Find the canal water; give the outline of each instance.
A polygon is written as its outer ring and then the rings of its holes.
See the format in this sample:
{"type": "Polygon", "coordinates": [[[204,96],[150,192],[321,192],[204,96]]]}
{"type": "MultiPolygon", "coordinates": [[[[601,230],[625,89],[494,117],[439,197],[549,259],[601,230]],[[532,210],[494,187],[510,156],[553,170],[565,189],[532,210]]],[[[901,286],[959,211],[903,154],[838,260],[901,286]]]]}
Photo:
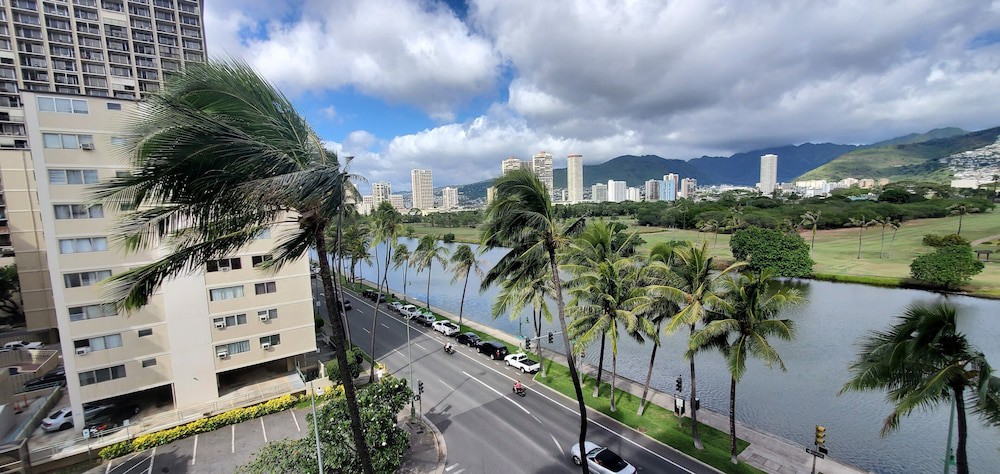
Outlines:
{"type": "MultiPolygon", "coordinates": [[[[847,367],[857,354],[860,337],[888,328],[909,304],[946,301],[959,309],[961,330],[995,367],[1000,367],[1000,302],[960,296],[943,296],[930,292],[815,281],[797,280],[784,283],[799,288],[808,302],[781,314],[795,321],[797,332],[793,341],[772,341],[785,363],[788,372],[768,368],[761,362],[750,359],[747,372],[737,387],[737,419],[755,428],[775,434],[804,446],[812,444],[815,424],[827,426],[827,445],[833,457],[877,473],[942,473],[948,429],[949,408],[943,404],[932,411],[918,411],[901,421],[899,430],[882,439],[878,432],[891,407],[880,392],[836,394],[850,376],[847,367]]],[[[696,357],[698,392],[703,407],[728,415],[729,375],[721,355],[707,352],[696,357]]],[[[478,276],[472,273],[464,306],[464,317],[513,334],[530,333],[529,313],[490,319],[490,307],[498,291],[494,287],[480,294],[478,276]]],[[[661,391],[672,392],[675,378],[680,374],[689,383],[688,363],[683,358],[687,330],[663,338],[655,363],[652,385],[661,391]]],[[[997,429],[985,427],[970,412],[968,445],[971,473],[1000,472],[1000,446],[997,429]]],[[[435,263],[430,276],[431,304],[458,314],[463,281],[452,282],[452,273],[435,263]]],[[[640,382],[644,380],[651,348],[626,339],[619,343],[619,374],[640,382]]],[[[407,278],[407,294],[425,300],[428,274],[410,268],[407,278]]],[[[389,270],[388,284],[395,293],[403,292],[403,269],[389,270]]],[[[479,257],[487,269],[502,257],[504,252],[496,249],[479,257]]],[[[375,265],[358,265],[359,276],[375,281],[375,265]]],[[[586,351],[586,362],[597,365],[597,344],[586,351]]],[[[416,240],[399,239],[413,250],[416,240]]],[[[611,367],[608,354],[605,367],[611,367]]],[[[552,322],[545,331],[557,326],[552,322]]],[[[378,253],[384,259],[383,246],[378,253]]],[[[546,349],[560,349],[546,344],[546,349]]],[[[451,249],[457,245],[442,244],[451,249]]]]}

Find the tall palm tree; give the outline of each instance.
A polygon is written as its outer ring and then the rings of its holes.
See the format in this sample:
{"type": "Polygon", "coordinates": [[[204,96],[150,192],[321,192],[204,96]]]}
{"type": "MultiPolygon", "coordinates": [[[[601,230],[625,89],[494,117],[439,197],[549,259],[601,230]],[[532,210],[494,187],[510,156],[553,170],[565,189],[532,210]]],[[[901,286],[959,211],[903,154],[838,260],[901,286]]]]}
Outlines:
{"type": "MultiPolygon", "coordinates": [[[[542,261],[542,264],[535,267],[537,274],[526,276],[522,278],[508,278],[500,282],[500,291],[491,308],[491,315],[494,319],[503,314],[509,314],[512,319],[519,318],[525,307],[530,305],[532,309],[532,326],[535,339],[540,341],[543,321],[552,323],[552,315],[548,305],[548,297],[553,293],[548,268],[542,261]]],[[[544,361],[543,345],[539,342],[537,346],[542,376],[546,375],[546,367],[544,361]]]]}
{"type": "MultiPolygon", "coordinates": [[[[134,118],[133,140],[128,149],[133,174],[108,181],[96,195],[109,208],[125,213],[117,231],[130,251],[170,247],[171,253],[155,261],[114,276],[109,283],[110,297],[122,309],[129,312],[145,305],[164,281],[181,273],[201,268],[209,261],[226,257],[254,241],[261,231],[279,223],[284,231],[266,268],[275,269],[304,257],[312,245],[316,248],[328,311],[338,309],[327,252],[326,229],[335,221],[344,202],[357,197],[343,163],[329,151],[290,101],[246,64],[235,60],[192,64],[172,77],[160,92],[152,93],[134,118]]],[[[353,383],[346,379],[344,388],[358,463],[365,474],[373,474],[371,458],[365,440],[353,383]]],[[[342,318],[330,317],[338,363],[343,374],[349,371],[342,318]]]]}
{"type": "Polygon", "coordinates": [[[821,211],[808,211],[800,216],[801,220],[800,225],[811,229],[811,235],[810,252],[812,252],[814,248],[816,232],[821,215],[821,211]]]}
{"type": "Polygon", "coordinates": [[[966,204],[962,203],[958,203],[950,206],[947,209],[951,215],[959,215],[959,222],[958,229],[956,233],[957,235],[961,234],[963,219],[965,214],[970,213],[975,213],[980,212],[979,208],[972,207],[966,204]]]}
{"type": "Polygon", "coordinates": [[[881,227],[880,246],[880,259],[884,259],[884,244],[885,230],[887,226],[887,220],[892,218],[884,218],[880,216],[877,216],[870,221],[870,225],[877,225],[881,227]]]}
{"type": "MultiPolygon", "coordinates": [[[[558,265],[557,253],[583,225],[584,219],[575,220],[565,227],[559,227],[548,189],[527,170],[512,171],[494,182],[495,198],[488,208],[481,232],[484,250],[499,248],[510,249],[487,274],[482,283],[483,289],[514,274],[527,263],[547,261],[557,307],[558,320],[571,379],[577,399],[580,418],[580,429],[578,442],[582,446],[586,440],[587,426],[586,406],[576,366],[576,360],[567,329],[564,303],[558,265]]],[[[582,473],[589,474],[587,463],[582,463],[582,473]]],[[[524,276],[538,275],[538,272],[522,272],[524,276]]]]}
{"type": "Polygon", "coordinates": [[[851,227],[855,227],[859,228],[858,247],[857,259],[861,259],[862,241],[862,233],[865,228],[871,225],[871,221],[867,220],[863,215],[856,218],[849,218],[847,225],[851,227]]]}
{"type": "Polygon", "coordinates": [[[447,269],[447,256],[449,252],[445,247],[438,245],[437,241],[432,235],[425,235],[420,240],[414,253],[415,265],[418,271],[422,271],[427,268],[427,286],[426,301],[428,312],[431,307],[429,294],[432,268],[434,262],[436,261],[442,266],[442,270],[447,269]]]}
{"type": "Polygon", "coordinates": [[[658,286],[679,286],[675,281],[676,276],[671,269],[674,259],[674,250],[682,243],[670,241],[658,243],[650,249],[647,268],[643,275],[645,279],[645,285],[650,288],[652,299],[647,318],[655,327],[655,333],[652,339],[652,349],[643,390],[637,414],[641,416],[647,404],[647,396],[651,381],[657,350],[660,345],[660,334],[663,323],[673,317],[680,309],[679,305],[670,299],[662,296],[658,286]]]}
{"type": "MultiPolygon", "coordinates": [[[[401,214],[388,202],[382,202],[373,214],[372,225],[373,237],[372,241],[375,246],[385,243],[385,255],[384,262],[378,262],[376,267],[384,269],[381,278],[376,277],[377,281],[377,295],[375,302],[371,328],[371,356],[375,357],[378,312],[383,293],[388,291],[387,275],[392,258],[392,253],[397,243],[402,220],[401,214]]],[[[375,381],[375,364],[371,364],[370,380],[375,381]]]]}
{"type": "Polygon", "coordinates": [[[481,279],[483,274],[481,263],[477,258],[470,246],[466,244],[461,244],[456,249],[451,258],[452,270],[454,274],[452,281],[453,284],[460,279],[464,279],[462,296],[460,301],[459,326],[461,327],[463,320],[464,301],[470,272],[475,272],[481,279]]]}
{"type": "MultiPolygon", "coordinates": [[[[736,262],[717,274],[713,269],[713,258],[708,256],[707,243],[703,242],[700,246],[681,247],[675,250],[676,265],[675,270],[681,284],[675,288],[665,288],[665,295],[683,306],[667,325],[665,332],[672,333],[682,325],[689,325],[690,337],[694,335],[697,324],[704,321],[710,309],[717,306],[722,302],[718,280],[730,272],[745,266],[746,262],[736,262]]],[[[690,399],[692,403],[697,397],[695,362],[694,354],[688,354],[690,366],[690,399]]],[[[691,410],[692,426],[692,437],[696,448],[702,450],[703,446],[698,431],[697,410],[691,410]]]]}
{"type": "Polygon", "coordinates": [[[886,331],[878,331],[864,339],[856,360],[849,367],[854,376],[839,391],[886,391],[886,399],[895,406],[892,413],[885,419],[881,431],[883,437],[898,429],[901,417],[909,415],[914,409],[926,409],[937,405],[953,403],[957,417],[956,467],[959,474],[967,474],[969,470],[966,448],[968,439],[967,424],[967,404],[972,404],[971,410],[983,420],[995,425],[1000,418],[1000,380],[993,375],[992,369],[981,352],[971,345],[964,334],[958,331],[958,315],[954,306],[940,303],[931,305],[914,304],[907,308],[895,324],[886,331]]]}
{"type": "Polygon", "coordinates": [[[886,218],[886,226],[892,229],[892,236],[891,236],[889,249],[886,258],[891,259],[892,252],[894,241],[896,237],[896,234],[901,225],[901,221],[897,220],[893,220],[892,218],[886,218]]]}
{"type": "Polygon", "coordinates": [[[407,244],[400,243],[396,245],[393,255],[393,269],[397,269],[401,266],[404,266],[403,285],[403,302],[407,303],[407,276],[411,261],[412,255],[407,244]]]}
{"type": "Polygon", "coordinates": [[[794,323],[788,319],[777,319],[777,315],[783,308],[803,301],[799,290],[785,288],[774,291],[770,290],[773,279],[773,271],[766,269],[756,274],[735,276],[723,280],[726,297],[712,321],[691,337],[690,350],[696,350],[712,344],[717,337],[725,340],[720,346],[724,355],[731,375],[730,399],[731,462],[737,464],[737,441],[735,420],[736,388],[746,371],[746,362],[749,357],[755,357],[764,361],[769,368],[776,364],[782,371],[786,370],[781,357],[767,340],[772,337],[790,341],[794,335],[794,323]]]}
{"type": "Polygon", "coordinates": [[[718,221],[714,219],[708,219],[710,220],[699,221],[695,224],[699,231],[704,232],[710,232],[714,233],[714,238],[713,249],[717,248],[718,233],[720,229],[720,225],[718,221]]]}

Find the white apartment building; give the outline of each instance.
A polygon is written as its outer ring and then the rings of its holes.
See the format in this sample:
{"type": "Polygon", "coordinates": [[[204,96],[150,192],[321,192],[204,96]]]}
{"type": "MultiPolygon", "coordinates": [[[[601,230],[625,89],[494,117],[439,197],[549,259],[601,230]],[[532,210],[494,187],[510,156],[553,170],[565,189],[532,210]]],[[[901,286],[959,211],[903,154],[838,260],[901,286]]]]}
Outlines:
{"type": "Polygon", "coordinates": [[[624,181],[609,180],[607,184],[607,202],[621,202],[627,199],[626,189],[628,184],[624,181]]]}
{"type": "Polygon", "coordinates": [[[442,190],[442,209],[447,210],[454,209],[458,208],[458,187],[444,187],[442,190]]]}
{"type": "Polygon", "coordinates": [[[305,361],[303,355],[316,350],[308,261],[303,259],[272,273],[254,268],[269,258],[268,253],[287,230],[294,230],[294,222],[278,224],[246,248],[190,274],[182,274],[164,283],[148,305],[129,315],[119,314],[107,301],[100,281],[164,256],[168,248],[125,254],[112,229],[118,216],[90,199],[91,186],[130,171],[120,155],[125,133],[120,125],[137,104],[131,100],[22,92],[28,149],[0,151],[0,172],[5,188],[19,268],[23,272],[22,285],[31,290],[47,286],[62,351],[75,426],[83,427],[83,403],[126,397],[133,401],[147,396],[170,400],[176,410],[212,401],[264,373],[286,373],[305,361]]]}
{"type": "Polygon", "coordinates": [[[628,201],[637,202],[641,201],[641,189],[638,187],[628,187],[626,190],[626,200],[628,201]]]}
{"type": "Polygon", "coordinates": [[[402,195],[394,194],[390,194],[387,198],[387,200],[393,207],[399,213],[403,214],[407,213],[407,209],[405,205],[404,200],[402,195]]]}
{"type": "Polygon", "coordinates": [[[552,155],[544,151],[542,151],[532,156],[531,169],[534,175],[539,179],[549,192],[550,200],[554,200],[553,163],[553,159],[552,155]]]}
{"type": "Polygon", "coordinates": [[[424,210],[429,210],[434,208],[434,198],[432,174],[432,170],[416,169],[412,169],[411,174],[412,207],[424,210]]]}
{"type": "Polygon", "coordinates": [[[510,157],[502,161],[502,175],[505,175],[512,171],[521,170],[525,170],[532,171],[531,162],[522,161],[515,157],[510,157]]]}
{"type": "Polygon", "coordinates": [[[660,189],[661,181],[657,180],[647,180],[645,183],[644,195],[646,201],[657,201],[660,196],[660,189]]]}
{"type": "Polygon", "coordinates": [[[567,189],[568,193],[567,200],[570,202],[583,202],[583,156],[580,154],[570,154],[567,158],[567,189]]]}
{"type": "Polygon", "coordinates": [[[760,179],[759,188],[762,194],[769,197],[774,191],[777,184],[777,172],[778,156],[774,154],[765,154],[760,157],[760,179]]]}
{"type": "Polygon", "coordinates": [[[694,200],[697,195],[697,180],[694,178],[685,178],[681,180],[681,185],[679,193],[679,197],[694,200]]]}
{"type": "Polygon", "coordinates": [[[608,202],[608,186],[605,184],[598,183],[593,185],[592,184],[591,197],[591,201],[595,203],[608,202]]]}
{"type": "Polygon", "coordinates": [[[664,176],[660,189],[660,200],[669,201],[675,201],[678,197],[680,190],[680,182],[679,175],[674,173],[670,173],[664,176]]]}
{"type": "Polygon", "coordinates": [[[372,184],[372,210],[377,209],[379,205],[383,202],[389,201],[392,194],[390,182],[377,182],[372,184]]]}

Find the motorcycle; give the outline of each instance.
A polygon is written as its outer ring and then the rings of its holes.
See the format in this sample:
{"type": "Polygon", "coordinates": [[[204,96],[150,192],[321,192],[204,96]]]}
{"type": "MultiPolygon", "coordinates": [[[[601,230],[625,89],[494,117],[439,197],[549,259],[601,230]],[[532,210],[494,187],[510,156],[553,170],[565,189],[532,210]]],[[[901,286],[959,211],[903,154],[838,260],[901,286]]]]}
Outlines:
{"type": "Polygon", "coordinates": [[[444,351],[450,355],[450,354],[454,354],[456,352],[455,349],[451,346],[445,346],[444,349],[444,351]]]}
{"type": "Polygon", "coordinates": [[[515,385],[512,389],[513,393],[522,397],[526,397],[526,389],[523,385],[519,387],[515,385]]]}

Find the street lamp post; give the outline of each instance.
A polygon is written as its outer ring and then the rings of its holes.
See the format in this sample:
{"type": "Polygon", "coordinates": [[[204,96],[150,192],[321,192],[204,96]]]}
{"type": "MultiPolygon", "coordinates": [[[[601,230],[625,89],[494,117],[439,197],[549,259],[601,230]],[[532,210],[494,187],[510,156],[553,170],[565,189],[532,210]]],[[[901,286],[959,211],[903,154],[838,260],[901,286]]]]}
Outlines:
{"type": "MultiPolygon", "coordinates": [[[[320,439],[318,429],[319,422],[316,414],[314,382],[310,379],[309,386],[311,399],[313,420],[314,422],[314,431],[316,442],[318,469],[320,474],[324,473],[322,459],[320,439]]],[[[296,371],[304,384],[306,378],[299,366],[298,361],[296,361],[296,371]]]]}
{"type": "MultiPolygon", "coordinates": [[[[410,321],[407,319],[405,322],[407,329],[407,341],[408,360],[409,379],[411,391],[415,388],[413,384],[412,352],[410,336],[410,321]]],[[[411,396],[411,406],[410,415],[412,420],[415,416],[414,400],[411,396]]]]}

